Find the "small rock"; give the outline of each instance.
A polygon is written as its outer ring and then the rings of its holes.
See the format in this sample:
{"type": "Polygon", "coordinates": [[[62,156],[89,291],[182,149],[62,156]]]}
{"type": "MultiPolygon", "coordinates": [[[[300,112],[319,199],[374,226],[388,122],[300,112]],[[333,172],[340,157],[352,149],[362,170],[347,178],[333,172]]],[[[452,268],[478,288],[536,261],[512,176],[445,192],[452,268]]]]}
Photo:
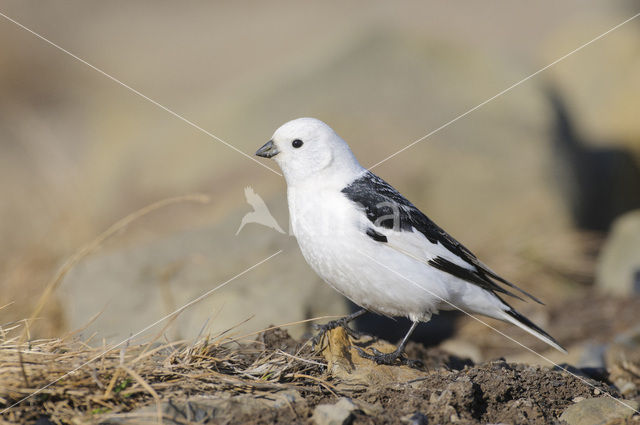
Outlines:
{"type": "Polygon", "coordinates": [[[632,349],[640,347],[640,324],[616,336],[615,341],[616,345],[617,344],[623,345],[632,349]]]}
{"type": "Polygon", "coordinates": [[[335,405],[325,404],[319,404],[314,410],[312,418],[315,425],[345,425],[350,423],[353,418],[353,412],[360,409],[348,398],[343,397],[335,405]]]}
{"type": "MultiPolygon", "coordinates": [[[[136,332],[138,323],[150,323],[211,289],[212,282],[221,282],[252,264],[242,253],[247,246],[251,246],[256,257],[265,257],[274,251],[274,240],[280,233],[267,231],[252,233],[249,228],[236,237],[234,231],[242,216],[231,213],[217,224],[176,232],[160,238],[94,254],[81,262],[66,275],[60,289],[60,300],[65,322],[72,329],[84,328],[87,335],[96,332],[110,341],[119,341],[136,332]],[[98,311],[103,313],[94,321],[89,320],[98,311]]],[[[300,256],[300,261],[292,260],[285,270],[280,270],[277,261],[268,262],[256,269],[251,279],[237,280],[223,292],[202,300],[178,316],[167,331],[170,340],[191,339],[210,331],[214,333],[242,324],[242,333],[263,330],[270,323],[288,323],[314,313],[320,307],[322,314],[341,315],[348,313],[343,297],[318,279],[292,289],[308,267],[300,256]],[[261,319],[244,323],[253,314],[261,319]],[[280,293],[288,293],[287,297],[272,296],[280,293]],[[211,325],[203,330],[204,323],[211,325]]],[[[295,327],[291,329],[294,337],[300,337],[305,327],[295,327]]],[[[274,343],[281,342],[276,335],[268,335],[274,343]]],[[[291,244],[296,242],[285,240],[281,243],[291,244]]]]}
{"type": "Polygon", "coordinates": [[[415,412],[415,413],[408,415],[405,416],[400,419],[402,423],[406,423],[410,425],[426,425],[428,424],[428,420],[427,416],[422,413],[418,412],[415,412]]]}
{"type": "Polygon", "coordinates": [[[440,344],[439,348],[458,357],[471,359],[474,363],[478,363],[483,360],[481,352],[478,346],[466,340],[459,338],[452,338],[454,339],[449,339],[440,344]]]}
{"type": "Polygon", "coordinates": [[[605,243],[598,261],[596,276],[596,287],[604,293],[616,295],[628,295],[640,292],[640,284],[637,284],[637,274],[640,267],[640,210],[635,210],[620,217],[613,224],[612,230],[605,243]]]}
{"type": "Polygon", "coordinates": [[[620,400],[609,397],[601,397],[583,400],[567,408],[562,414],[559,419],[566,422],[570,425],[595,425],[602,424],[614,419],[623,419],[631,417],[638,408],[638,401],[620,400]],[[623,405],[624,402],[627,406],[623,405]]]}
{"type": "Polygon", "coordinates": [[[274,393],[274,397],[273,406],[275,408],[287,407],[293,404],[298,403],[305,403],[305,401],[301,394],[297,390],[291,389],[283,391],[274,393]]]}
{"type": "Polygon", "coordinates": [[[604,356],[608,347],[604,344],[600,344],[586,343],[577,365],[578,368],[605,368],[605,363],[604,356]]]}
{"type": "Polygon", "coordinates": [[[636,325],[616,337],[613,344],[611,344],[605,355],[606,366],[609,373],[609,379],[618,389],[625,398],[634,398],[640,395],[640,325],[636,325]]]}

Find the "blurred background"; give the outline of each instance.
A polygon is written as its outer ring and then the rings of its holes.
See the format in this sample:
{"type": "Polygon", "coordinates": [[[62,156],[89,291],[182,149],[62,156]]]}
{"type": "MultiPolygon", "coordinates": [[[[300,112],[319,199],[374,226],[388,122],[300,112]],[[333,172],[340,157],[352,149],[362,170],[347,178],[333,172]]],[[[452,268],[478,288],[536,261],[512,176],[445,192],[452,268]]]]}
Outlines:
{"type": "MultiPolygon", "coordinates": [[[[239,335],[280,324],[319,316],[345,314],[352,307],[321,281],[305,263],[292,236],[250,223],[236,236],[242,217],[253,209],[245,201],[244,188],[250,185],[264,200],[283,229],[289,228],[284,180],[0,16],[0,308],[1,326],[29,318],[63,262],[118,220],[154,202],[190,193],[208,194],[210,203],[181,202],[160,208],[135,221],[78,262],[43,301],[45,306],[29,324],[32,338],[58,336],[91,323],[82,333],[98,342],[125,338],[282,248],[283,252],[182,313],[165,334],[170,340],[229,330],[239,335]]],[[[441,2],[429,1],[275,2],[47,2],[4,0],[1,12],[252,156],[282,122],[305,115],[323,119],[348,141],[363,166],[370,166],[637,13],[639,4],[631,1],[441,2]]],[[[638,326],[640,276],[640,17],[374,169],[500,274],[540,297],[548,306],[514,303],[515,307],[551,332],[571,353],[559,360],[597,366],[608,344],[638,326]]],[[[449,315],[417,333],[416,338],[477,360],[501,356],[534,362],[521,348],[472,320],[449,315]]],[[[381,323],[370,317],[357,326],[393,339],[405,332],[403,321],[381,323]]],[[[490,323],[537,350],[547,349],[512,326],[490,323]]],[[[287,328],[297,338],[311,331],[306,324],[287,328]]]]}

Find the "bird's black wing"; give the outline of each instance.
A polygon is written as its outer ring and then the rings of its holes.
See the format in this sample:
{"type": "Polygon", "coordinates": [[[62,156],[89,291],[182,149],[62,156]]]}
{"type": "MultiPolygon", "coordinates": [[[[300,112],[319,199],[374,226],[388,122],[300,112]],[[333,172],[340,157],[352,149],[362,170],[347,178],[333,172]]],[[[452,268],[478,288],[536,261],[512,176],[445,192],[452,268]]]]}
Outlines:
{"type": "MultiPolygon", "coordinates": [[[[540,300],[498,275],[477,259],[473,253],[436,224],[384,180],[368,171],[341,190],[349,199],[363,209],[369,221],[376,226],[397,231],[412,232],[414,228],[421,233],[433,244],[439,243],[452,253],[470,265],[472,269],[468,269],[441,257],[437,257],[428,261],[430,265],[443,271],[493,292],[500,292],[521,299],[515,294],[497,284],[494,280],[498,281],[516,290],[542,305],[540,300]]],[[[387,242],[375,238],[368,232],[369,236],[378,241],[387,242]]]]}

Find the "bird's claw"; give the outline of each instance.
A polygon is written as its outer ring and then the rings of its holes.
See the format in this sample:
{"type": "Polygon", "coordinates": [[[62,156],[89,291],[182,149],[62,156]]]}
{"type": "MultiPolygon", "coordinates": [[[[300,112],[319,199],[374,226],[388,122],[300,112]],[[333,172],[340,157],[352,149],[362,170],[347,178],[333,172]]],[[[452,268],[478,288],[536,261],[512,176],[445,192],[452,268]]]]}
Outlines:
{"type": "Polygon", "coordinates": [[[321,340],[324,335],[324,332],[319,332],[310,339],[312,350],[314,350],[315,351],[317,346],[320,344],[321,340]]]}
{"type": "Polygon", "coordinates": [[[382,364],[389,365],[393,364],[399,356],[399,354],[395,352],[391,353],[383,353],[375,348],[371,347],[372,354],[365,352],[362,348],[358,347],[354,347],[357,351],[360,356],[366,359],[371,360],[378,364],[382,364]]]}
{"type": "Polygon", "coordinates": [[[317,331],[316,335],[312,337],[311,342],[313,350],[320,342],[325,333],[338,327],[342,327],[349,336],[356,339],[360,338],[362,336],[361,333],[352,329],[348,326],[348,322],[344,319],[340,319],[334,320],[322,325],[318,324],[313,324],[312,328],[317,331]]]}
{"type": "Polygon", "coordinates": [[[390,353],[383,353],[373,347],[371,347],[372,354],[365,352],[362,348],[353,346],[361,357],[375,362],[380,365],[390,365],[394,364],[398,359],[402,365],[406,365],[410,367],[420,367],[424,364],[418,360],[410,360],[403,357],[401,353],[397,351],[390,353]]]}

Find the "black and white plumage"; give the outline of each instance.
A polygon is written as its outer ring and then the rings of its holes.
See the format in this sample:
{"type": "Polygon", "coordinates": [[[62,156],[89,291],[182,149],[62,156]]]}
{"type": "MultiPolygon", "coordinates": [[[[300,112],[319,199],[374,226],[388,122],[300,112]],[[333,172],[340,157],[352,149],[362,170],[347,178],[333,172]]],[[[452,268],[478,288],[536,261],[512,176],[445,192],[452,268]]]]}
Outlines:
{"type": "MultiPolygon", "coordinates": [[[[312,118],[301,118],[286,123],[277,130],[270,141],[257,151],[257,155],[274,159],[282,169],[286,182],[291,225],[305,259],[327,283],[366,310],[389,316],[406,316],[415,323],[428,321],[435,312],[457,308],[469,313],[476,313],[513,323],[559,350],[565,351],[550,335],[520,314],[504,301],[503,296],[524,297],[540,302],[534,297],[498,275],[477,259],[475,255],[438,226],[389,184],[360,165],[346,143],[327,124],[312,118]]],[[[394,354],[364,355],[385,362],[393,361],[400,355],[408,338],[408,333],[394,354]]]]}

